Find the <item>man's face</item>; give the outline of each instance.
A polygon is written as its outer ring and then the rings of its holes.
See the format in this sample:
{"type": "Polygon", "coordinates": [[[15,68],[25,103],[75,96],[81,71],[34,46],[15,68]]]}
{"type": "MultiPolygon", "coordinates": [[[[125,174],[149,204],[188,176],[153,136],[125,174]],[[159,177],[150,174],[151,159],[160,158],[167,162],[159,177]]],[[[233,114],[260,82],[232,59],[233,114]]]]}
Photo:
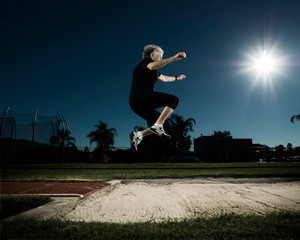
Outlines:
{"type": "Polygon", "coordinates": [[[151,54],[151,57],[153,61],[158,61],[162,60],[163,56],[163,52],[158,50],[154,50],[151,54]]]}

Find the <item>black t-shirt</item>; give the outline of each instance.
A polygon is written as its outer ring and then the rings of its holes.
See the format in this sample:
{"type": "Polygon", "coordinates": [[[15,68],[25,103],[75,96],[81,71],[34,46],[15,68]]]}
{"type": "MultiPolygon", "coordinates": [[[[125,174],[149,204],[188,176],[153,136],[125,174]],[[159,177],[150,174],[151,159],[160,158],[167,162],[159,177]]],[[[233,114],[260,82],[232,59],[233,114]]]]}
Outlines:
{"type": "Polygon", "coordinates": [[[154,61],[150,58],[146,58],[144,59],[138,63],[134,70],[132,75],[131,96],[137,94],[142,94],[146,92],[150,92],[154,91],[154,86],[157,80],[157,79],[161,74],[155,70],[151,70],[147,68],[147,65],[154,61]]]}

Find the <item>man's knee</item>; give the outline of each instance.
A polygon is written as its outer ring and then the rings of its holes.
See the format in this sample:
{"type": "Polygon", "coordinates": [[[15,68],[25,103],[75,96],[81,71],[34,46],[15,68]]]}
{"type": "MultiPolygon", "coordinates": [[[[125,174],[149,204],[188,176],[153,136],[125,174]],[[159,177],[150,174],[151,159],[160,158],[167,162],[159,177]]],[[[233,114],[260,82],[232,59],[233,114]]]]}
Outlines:
{"type": "Polygon", "coordinates": [[[170,108],[175,109],[177,106],[179,102],[179,98],[177,96],[173,96],[172,99],[172,101],[169,107],[172,107],[170,108]]]}

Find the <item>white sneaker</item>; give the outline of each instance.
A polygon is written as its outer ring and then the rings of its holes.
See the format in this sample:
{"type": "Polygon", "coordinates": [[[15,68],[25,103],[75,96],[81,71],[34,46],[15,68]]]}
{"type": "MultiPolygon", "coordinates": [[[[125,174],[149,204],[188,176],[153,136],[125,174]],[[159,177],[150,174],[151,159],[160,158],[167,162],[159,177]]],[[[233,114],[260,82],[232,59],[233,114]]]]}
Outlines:
{"type": "Polygon", "coordinates": [[[171,139],[171,136],[167,134],[164,130],[163,126],[161,125],[155,125],[155,124],[151,126],[150,129],[152,132],[160,136],[165,137],[171,139]]]}
{"type": "Polygon", "coordinates": [[[137,132],[132,132],[130,133],[131,149],[136,152],[138,151],[138,145],[141,143],[142,139],[142,138],[138,136],[137,132]]]}

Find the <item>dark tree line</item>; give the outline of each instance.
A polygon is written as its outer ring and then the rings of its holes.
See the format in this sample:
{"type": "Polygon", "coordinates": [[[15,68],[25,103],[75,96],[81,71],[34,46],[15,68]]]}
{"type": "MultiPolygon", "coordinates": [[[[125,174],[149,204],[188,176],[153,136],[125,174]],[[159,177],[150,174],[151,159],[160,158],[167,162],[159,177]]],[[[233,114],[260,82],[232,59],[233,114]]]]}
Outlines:
{"type": "MultiPolygon", "coordinates": [[[[196,122],[194,118],[189,118],[185,119],[184,117],[177,114],[174,114],[168,119],[170,127],[167,132],[171,135],[171,142],[163,142],[155,136],[150,137],[143,141],[141,150],[145,155],[149,155],[155,157],[155,151],[157,152],[156,156],[160,154],[164,155],[165,154],[169,155],[173,153],[184,153],[189,151],[193,142],[190,135],[196,122]]],[[[114,149],[115,138],[117,135],[117,130],[114,128],[110,128],[106,122],[99,121],[99,123],[94,125],[95,129],[86,135],[90,140],[90,144],[96,143],[96,148],[94,151],[97,159],[108,159],[108,157],[114,149]]],[[[67,129],[60,129],[56,136],[52,136],[49,141],[52,146],[58,146],[62,148],[66,148],[76,150],[78,151],[75,142],[76,142],[75,138],[71,136],[71,132],[67,129]]],[[[286,156],[295,151],[290,143],[289,143],[286,148],[282,145],[275,146],[276,155],[281,156],[286,156]]],[[[223,138],[228,138],[232,137],[230,131],[215,131],[211,136],[223,138]]],[[[300,120],[300,115],[293,115],[290,120],[293,124],[295,120],[300,120]]],[[[143,129],[142,127],[136,126],[134,131],[143,129]]]]}
{"type": "MultiPolygon", "coordinates": [[[[177,114],[173,114],[170,119],[168,119],[170,127],[167,132],[172,136],[170,143],[165,141],[156,136],[150,136],[146,138],[142,141],[141,146],[136,156],[132,156],[130,152],[122,153],[131,156],[127,158],[130,158],[151,159],[164,158],[173,154],[180,152],[188,152],[192,145],[192,141],[191,136],[188,134],[193,131],[193,127],[196,123],[195,119],[191,118],[185,119],[177,114]]],[[[99,124],[95,125],[96,129],[88,134],[87,137],[90,138],[90,143],[96,143],[96,148],[94,152],[96,157],[96,159],[100,159],[105,161],[110,160],[110,155],[114,155],[111,150],[115,150],[114,145],[114,140],[117,135],[117,131],[115,128],[111,128],[104,122],[100,121],[99,124]]],[[[144,129],[137,125],[134,129],[135,131],[144,129]]],[[[123,150],[117,150],[118,154],[123,150]]]]}

